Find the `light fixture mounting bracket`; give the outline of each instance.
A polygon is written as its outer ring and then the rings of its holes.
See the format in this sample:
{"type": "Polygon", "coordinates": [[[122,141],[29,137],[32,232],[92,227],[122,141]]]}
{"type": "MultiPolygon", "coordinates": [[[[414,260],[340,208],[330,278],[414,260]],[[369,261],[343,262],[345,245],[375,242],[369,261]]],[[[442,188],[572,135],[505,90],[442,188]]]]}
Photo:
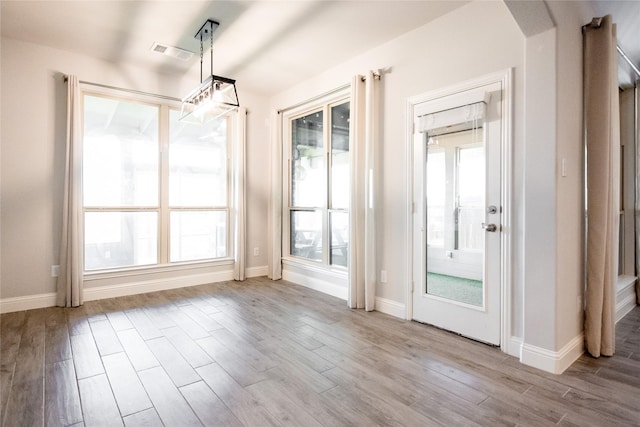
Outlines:
{"type": "Polygon", "coordinates": [[[205,22],[195,35],[194,38],[198,40],[206,40],[211,37],[212,37],[213,33],[219,27],[219,23],[208,18],[205,22]]]}

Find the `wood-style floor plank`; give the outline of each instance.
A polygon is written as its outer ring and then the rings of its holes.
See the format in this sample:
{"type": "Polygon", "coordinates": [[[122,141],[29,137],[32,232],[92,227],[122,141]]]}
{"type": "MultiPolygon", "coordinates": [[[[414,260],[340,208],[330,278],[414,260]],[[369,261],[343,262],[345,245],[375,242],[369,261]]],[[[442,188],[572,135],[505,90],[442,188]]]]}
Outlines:
{"type": "Polygon", "coordinates": [[[261,407],[263,407],[279,421],[282,425],[295,426],[321,427],[322,425],[308,412],[304,406],[297,404],[294,400],[290,399],[282,389],[282,384],[271,380],[267,380],[245,387],[253,396],[261,407]]]}
{"type": "Polygon", "coordinates": [[[202,380],[195,383],[181,387],[180,391],[205,427],[206,426],[217,426],[240,427],[243,425],[214,393],[202,380]]]}
{"type": "Polygon", "coordinates": [[[141,338],[136,329],[119,330],[117,333],[118,338],[131,363],[136,371],[147,369],[154,367],[159,366],[159,362],[153,354],[145,341],[141,338]]]}
{"type": "Polygon", "coordinates": [[[128,359],[125,353],[117,353],[101,357],[115,398],[122,416],[130,415],[153,407],[136,373],[128,359]]]}
{"type": "Polygon", "coordinates": [[[277,426],[281,425],[260,405],[246,389],[241,386],[218,365],[214,363],[197,369],[198,373],[206,383],[244,425],[249,426],[277,426]]]}
{"type": "Polygon", "coordinates": [[[109,321],[105,319],[105,320],[90,322],[90,326],[100,355],[103,356],[121,352],[124,351],[118,339],[116,334],[109,321]]]}
{"type": "Polygon", "coordinates": [[[179,327],[173,327],[171,328],[163,329],[163,332],[166,337],[176,349],[193,368],[213,363],[213,361],[202,348],[179,327]]]}
{"type": "Polygon", "coordinates": [[[66,426],[81,422],[83,419],[80,399],[73,361],[70,359],[46,365],[45,388],[45,425],[52,426],[62,425],[66,426]]]}
{"type": "Polygon", "coordinates": [[[162,422],[155,409],[151,408],[146,410],[130,415],[123,417],[123,420],[126,427],[149,427],[162,426],[162,422]]]}
{"type": "Polygon", "coordinates": [[[426,325],[402,320],[375,312],[348,309],[342,300],[282,281],[253,278],[241,283],[232,281],[97,301],[73,309],[51,308],[4,314],[0,318],[0,422],[1,426],[188,425],[248,426],[316,425],[447,426],[628,426],[640,424],[640,306],[616,325],[617,355],[595,359],[584,355],[562,375],[553,375],[527,366],[496,349],[426,325]]]}
{"type": "Polygon", "coordinates": [[[81,379],[104,373],[104,370],[101,359],[92,334],[83,334],[79,335],[71,335],[71,344],[76,373],[78,379],[81,379]]]}
{"type": "Polygon", "coordinates": [[[106,375],[102,374],[78,380],[78,383],[84,418],[84,422],[86,426],[122,426],[123,422],[106,375]]]}
{"type": "Polygon", "coordinates": [[[165,371],[173,381],[175,385],[179,387],[199,381],[201,379],[192,367],[165,337],[161,337],[146,342],[158,361],[165,371]]]}
{"type": "Polygon", "coordinates": [[[143,385],[163,423],[167,426],[197,426],[202,425],[198,418],[184,398],[161,366],[138,372],[143,385]]]}
{"type": "Polygon", "coordinates": [[[46,308],[27,312],[24,323],[21,329],[21,337],[15,360],[15,364],[12,379],[11,389],[3,416],[5,425],[44,425],[44,394],[45,340],[45,328],[47,313],[46,308]]]}

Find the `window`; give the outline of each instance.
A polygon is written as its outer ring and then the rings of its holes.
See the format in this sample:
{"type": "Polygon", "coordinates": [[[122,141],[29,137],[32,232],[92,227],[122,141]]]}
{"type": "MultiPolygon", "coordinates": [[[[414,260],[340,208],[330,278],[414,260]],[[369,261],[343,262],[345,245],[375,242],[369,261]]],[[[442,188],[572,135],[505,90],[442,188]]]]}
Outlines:
{"type": "Polygon", "coordinates": [[[228,134],[226,117],[200,124],[178,122],[179,112],[169,105],[148,103],[89,94],[83,96],[84,106],[83,165],[83,187],[85,270],[90,271],[219,259],[229,256],[229,175],[227,169],[228,134]]]}
{"type": "Polygon", "coordinates": [[[288,121],[288,135],[290,138],[288,175],[289,191],[286,207],[288,224],[286,228],[289,256],[327,266],[347,268],[349,237],[349,191],[350,187],[349,124],[350,102],[343,100],[325,104],[299,115],[290,117],[288,121]]]}
{"type": "Polygon", "coordinates": [[[427,245],[431,248],[471,252],[483,251],[484,239],[484,231],[479,225],[484,222],[484,180],[477,178],[485,175],[485,155],[484,146],[475,142],[478,137],[473,131],[466,130],[447,134],[441,134],[429,138],[427,144],[426,166],[427,214],[426,220],[427,228],[427,245]]]}

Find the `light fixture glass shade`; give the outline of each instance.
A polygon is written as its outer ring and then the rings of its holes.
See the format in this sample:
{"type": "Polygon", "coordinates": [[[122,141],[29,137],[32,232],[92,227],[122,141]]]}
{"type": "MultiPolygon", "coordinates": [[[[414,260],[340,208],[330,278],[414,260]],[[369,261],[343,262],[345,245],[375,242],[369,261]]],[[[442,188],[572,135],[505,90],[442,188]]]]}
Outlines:
{"type": "Polygon", "coordinates": [[[229,78],[211,75],[187,96],[182,99],[182,107],[179,121],[203,123],[223,115],[231,111],[236,110],[239,106],[238,98],[234,80],[229,78]]]}

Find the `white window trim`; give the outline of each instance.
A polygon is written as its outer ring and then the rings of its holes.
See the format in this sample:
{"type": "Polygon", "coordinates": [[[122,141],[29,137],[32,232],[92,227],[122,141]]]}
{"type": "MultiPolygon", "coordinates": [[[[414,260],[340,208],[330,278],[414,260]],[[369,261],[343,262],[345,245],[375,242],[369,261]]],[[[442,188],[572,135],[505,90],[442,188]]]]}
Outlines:
{"type": "MultiPolygon", "coordinates": [[[[168,213],[172,210],[168,206],[167,199],[167,215],[162,215],[162,204],[156,208],[159,212],[158,229],[158,264],[91,270],[85,270],[83,260],[83,280],[87,282],[108,280],[125,277],[142,276],[152,277],[157,274],[182,272],[187,275],[194,271],[200,271],[204,269],[224,269],[235,264],[234,231],[236,227],[238,210],[234,203],[237,198],[235,193],[240,190],[234,178],[234,151],[235,140],[241,137],[236,129],[238,124],[238,113],[231,113],[227,119],[227,207],[218,206],[212,210],[226,210],[228,217],[227,244],[227,256],[219,258],[188,261],[170,262],[168,253],[169,245],[168,224],[163,224],[163,216],[168,222],[168,213]],[[165,250],[167,262],[162,262],[163,256],[165,250]],[[163,228],[168,231],[162,233],[163,228]]],[[[114,88],[98,86],[90,84],[80,84],[80,96],[84,103],[84,95],[101,97],[125,101],[142,103],[159,107],[159,129],[165,129],[165,133],[159,130],[159,153],[161,160],[159,167],[160,180],[164,175],[162,168],[168,167],[166,154],[168,150],[169,110],[173,109],[180,112],[180,104],[178,100],[173,101],[165,97],[155,96],[151,94],[135,93],[114,88]]],[[[82,230],[82,249],[84,261],[84,230],[82,230]]],[[[85,212],[84,202],[80,207],[83,217],[85,212]]],[[[84,123],[84,108],[81,108],[82,123],[84,123]]],[[[139,209],[134,207],[124,209],[135,211],[139,209]]],[[[89,211],[99,211],[99,208],[89,208],[89,211]]],[[[168,197],[168,194],[163,194],[158,197],[168,197]]],[[[177,210],[184,208],[173,208],[177,210]]]]}
{"type": "MultiPolygon", "coordinates": [[[[322,262],[315,261],[290,255],[290,219],[291,181],[290,172],[291,150],[291,121],[296,118],[304,116],[329,105],[329,113],[331,105],[337,105],[343,102],[350,102],[351,87],[346,87],[298,105],[283,112],[282,117],[282,153],[282,231],[282,253],[281,260],[284,267],[291,266],[307,270],[311,274],[322,272],[328,273],[336,278],[347,279],[348,273],[348,268],[330,264],[330,242],[323,243],[324,252],[322,262]]],[[[327,215],[330,210],[326,204],[322,207],[313,208],[313,210],[322,209],[323,215],[327,215]]],[[[328,150],[329,134],[323,136],[328,150]]],[[[331,178],[327,177],[327,184],[331,178]]],[[[329,219],[324,218],[327,224],[329,219]]],[[[325,241],[328,236],[323,236],[325,241]]],[[[306,208],[299,208],[300,211],[306,208]]]]}

